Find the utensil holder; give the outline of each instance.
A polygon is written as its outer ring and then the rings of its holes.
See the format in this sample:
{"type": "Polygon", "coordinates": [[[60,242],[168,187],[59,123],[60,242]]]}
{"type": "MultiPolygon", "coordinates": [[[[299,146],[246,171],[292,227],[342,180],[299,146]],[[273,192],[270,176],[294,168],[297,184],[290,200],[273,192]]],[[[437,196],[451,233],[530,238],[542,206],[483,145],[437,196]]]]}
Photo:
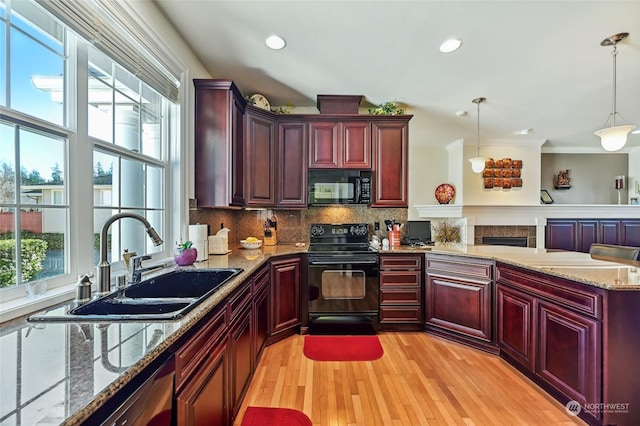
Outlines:
{"type": "Polygon", "coordinates": [[[399,247],[401,244],[400,231],[388,231],[388,235],[389,243],[390,247],[399,247]]]}

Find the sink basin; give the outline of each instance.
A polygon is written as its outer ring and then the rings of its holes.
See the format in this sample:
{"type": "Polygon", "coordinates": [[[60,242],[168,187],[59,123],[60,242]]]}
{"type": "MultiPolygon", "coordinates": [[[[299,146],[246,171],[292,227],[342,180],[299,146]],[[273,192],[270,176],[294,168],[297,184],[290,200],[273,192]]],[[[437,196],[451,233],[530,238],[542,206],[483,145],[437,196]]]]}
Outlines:
{"type": "Polygon", "coordinates": [[[150,321],[179,319],[218,290],[224,284],[243,271],[239,268],[223,268],[221,269],[179,269],[118,290],[107,295],[78,306],[72,306],[65,314],[53,313],[46,311],[31,316],[28,321],[150,321]]]}
{"type": "Polygon", "coordinates": [[[229,268],[230,269],[186,269],[178,270],[129,286],[123,290],[123,296],[130,298],[199,298],[209,293],[214,291],[226,282],[226,281],[237,274],[242,270],[229,268]]]}

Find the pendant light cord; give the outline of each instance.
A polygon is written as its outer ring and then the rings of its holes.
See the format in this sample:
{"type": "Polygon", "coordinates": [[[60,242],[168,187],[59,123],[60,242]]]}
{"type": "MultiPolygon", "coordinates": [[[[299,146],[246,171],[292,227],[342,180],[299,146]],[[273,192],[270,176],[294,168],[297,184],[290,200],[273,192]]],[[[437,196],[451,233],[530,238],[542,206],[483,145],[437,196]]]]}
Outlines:
{"type": "Polygon", "coordinates": [[[479,157],[479,149],[480,129],[480,102],[478,102],[477,105],[477,150],[476,157],[479,157]]]}
{"type": "Polygon", "coordinates": [[[612,56],[613,58],[613,95],[612,100],[613,98],[612,113],[612,127],[615,127],[615,121],[617,112],[616,109],[616,67],[617,47],[617,43],[614,43],[613,46],[612,56]]]}

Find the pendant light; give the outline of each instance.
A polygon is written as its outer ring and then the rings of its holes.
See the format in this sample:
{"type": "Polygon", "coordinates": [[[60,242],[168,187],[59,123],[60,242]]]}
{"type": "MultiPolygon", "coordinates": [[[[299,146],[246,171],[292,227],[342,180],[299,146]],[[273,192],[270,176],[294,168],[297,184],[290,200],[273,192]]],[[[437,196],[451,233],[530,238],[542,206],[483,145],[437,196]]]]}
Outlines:
{"type": "Polygon", "coordinates": [[[477,146],[476,157],[469,159],[471,163],[472,169],[474,173],[480,173],[484,170],[485,164],[486,159],[479,156],[480,136],[480,103],[484,102],[487,98],[481,97],[471,101],[477,105],[477,146]]]}
{"type": "Polygon", "coordinates": [[[618,42],[628,37],[629,33],[619,33],[603,40],[600,44],[602,46],[613,46],[612,56],[613,58],[613,110],[606,121],[603,129],[593,133],[601,138],[601,144],[604,150],[609,151],[616,151],[620,149],[625,145],[627,138],[627,134],[636,127],[632,125],[628,125],[616,126],[616,116],[618,113],[616,110],[616,67],[617,45],[618,42]],[[611,127],[606,127],[610,119],[611,121],[611,127]]]}

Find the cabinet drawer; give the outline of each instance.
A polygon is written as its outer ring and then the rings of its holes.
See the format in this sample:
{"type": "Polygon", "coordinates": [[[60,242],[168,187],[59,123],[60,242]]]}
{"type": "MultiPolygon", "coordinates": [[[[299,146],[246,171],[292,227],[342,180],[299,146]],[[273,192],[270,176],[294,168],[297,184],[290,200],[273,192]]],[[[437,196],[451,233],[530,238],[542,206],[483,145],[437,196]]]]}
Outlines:
{"type": "Polygon", "coordinates": [[[560,305],[589,315],[599,319],[602,317],[602,312],[603,296],[604,290],[594,288],[592,289],[577,283],[564,279],[530,271],[524,271],[517,268],[498,264],[497,269],[497,283],[506,284],[511,286],[528,292],[534,295],[554,302],[560,305]]]}
{"type": "Polygon", "coordinates": [[[428,272],[435,271],[449,272],[455,274],[473,277],[485,278],[492,279],[493,262],[491,261],[472,260],[464,257],[448,257],[441,255],[435,255],[433,258],[428,255],[426,257],[426,268],[428,272]]]}
{"type": "Polygon", "coordinates": [[[253,292],[255,296],[262,291],[262,290],[268,286],[270,279],[270,268],[267,266],[261,270],[256,273],[253,279],[253,292]]]}
{"type": "Polygon", "coordinates": [[[380,281],[380,287],[382,288],[395,287],[420,286],[421,282],[421,271],[418,270],[414,271],[383,271],[379,273],[380,281]]]}
{"type": "Polygon", "coordinates": [[[420,288],[408,288],[406,289],[382,289],[380,292],[380,305],[415,304],[421,304],[421,293],[420,288]]]}
{"type": "Polygon", "coordinates": [[[380,323],[420,323],[422,320],[422,310],[420,306],[380,306],[380,323]]]}
{"type": "Polygon", "coordinates": [[[241,289],[231,299],[229,303],[230,315],[229,321],[232,322],[243,308],[248,305],[251,301],[251,283],[248,281],[241,285],[241,289]]]}
{"type": "Polygon", "coordinates": [[[420,269],[422,264],[422,256],[380,256],[380,269],[400,269],[404,270],[411,269],[420,269]]]}
{"type": "Polygon", "coordinates": [[[198,332],[181,348],[176,353],[176,388],[180,388],[206,357],[217,343],[221,339],[226,335],[226,310],[222,309],[206,322],[199,332],[198,332]]]}

